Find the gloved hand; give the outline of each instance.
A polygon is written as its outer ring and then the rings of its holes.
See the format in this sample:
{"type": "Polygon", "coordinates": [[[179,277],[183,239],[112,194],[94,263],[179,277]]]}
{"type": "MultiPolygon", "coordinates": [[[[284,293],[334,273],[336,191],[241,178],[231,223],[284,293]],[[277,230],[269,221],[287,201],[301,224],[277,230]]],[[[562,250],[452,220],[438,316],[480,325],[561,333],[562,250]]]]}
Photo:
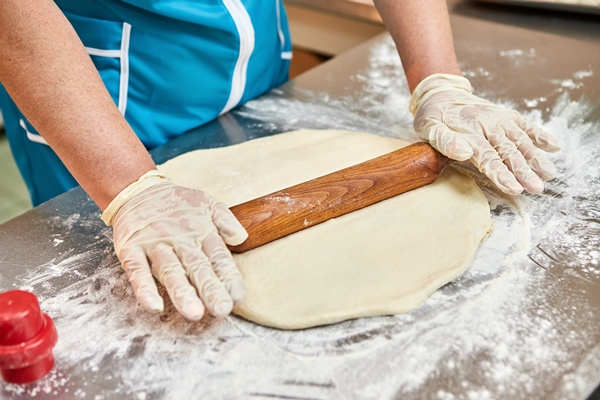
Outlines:
{"type": "Polygon", "coordinates": [[[120,193],[108,206],[102,217],[107,225],[113,225],[115,250],[130,281],[137,299],[143,308],[152,312],[161,312],[164,306],[152,276],[163,284],[176,309],[188,320],[198,320],[202,318],[206,308],[215,317],[224,317],[230,313],[234,304],[242,300],[245,293],[241,275],[226,245],[240,245],[248,236],[244,228],[226,206],[204,192],[175,185],[157,170],[149,172],[120,193]]]}
{"type": "Polygon", "coordinates": [[[414,125],[417,135],[449,158],[461,161],[469,159],[482,172],[504,192],[514,196],[525,190],[530,193],[537,194],[543,191],[543,180],[549,180],[555,177],[556,171],[555,167],[538,149],[553,153],[561,149],[558,140],[513,110],[509,110],[473,95],[470,82],[464,77],[445,74],[434,74],[424,79],[414,90],[410,102],[410,111],[415,116],[414,125]]]}

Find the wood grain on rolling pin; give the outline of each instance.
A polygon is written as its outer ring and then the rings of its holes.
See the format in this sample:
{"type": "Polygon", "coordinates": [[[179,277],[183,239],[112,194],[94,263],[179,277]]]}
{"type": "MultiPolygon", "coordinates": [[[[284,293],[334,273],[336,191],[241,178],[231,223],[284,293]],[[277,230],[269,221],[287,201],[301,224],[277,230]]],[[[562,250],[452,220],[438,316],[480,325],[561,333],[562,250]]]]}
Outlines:
{"type": "Polygon", "coordinates": [[[241,253],[336,217],[343,215],[428,184],[434,182],[442,171],[452,161],[425,143],[417,143],[376,158],[270,194],[232,207],[231,210],[250,234],[245,242],[237,246],[229,246],[231,251],[241,253]]]}

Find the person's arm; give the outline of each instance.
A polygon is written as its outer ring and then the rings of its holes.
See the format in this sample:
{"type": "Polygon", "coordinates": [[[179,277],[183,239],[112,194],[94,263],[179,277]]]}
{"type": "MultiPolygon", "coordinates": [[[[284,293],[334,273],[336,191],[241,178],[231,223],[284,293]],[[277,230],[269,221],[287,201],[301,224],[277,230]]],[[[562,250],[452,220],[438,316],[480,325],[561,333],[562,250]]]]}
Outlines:
{"type": "Polygon", "coordinates": [[[404,0],[400,1],[382,0],[375,0],[374,2],[384,22],[398,49],[411,93],[418,84],[425,78],[436,73],[452,74],[461,76],[461,71],[456,58],[446,2],[445,0],[404,0]]]}
{"type": "Polygon", "coordinates": [[[153,279],[153,274],[164,286],[176,309],[188,319],[199,320],[207,311],[221,317],[230,313],[234,304],[244,298],[243,282],[226,244],[238,245],[246,239],[247,233],[226,206],[202,191],[177,186],[158,172],[150,156],[117,108],[104,86],[80,40],[66,18],[51,0],[24,1],[20,0],[1,0],[0,5],[0,80],[19,108],[57,154],[84,189],[104,212],[102,219],[113,228],[115,249],[140,304],[148,311],[161,312],[165,306],[153,279]]]}
{"type": "Polygon", "coordinates": [[[155,166],[147,151],[118,111],[77,35],[63,14],[51,0],[28,1],[16,0],[2,0],[0,6],[0,80],[15,102],[60,158],[75,178],[103,211],[109,203],[119,192],[155,166]]]}
{"type": "Polygon", "coordinates": [[[524,190],[533,194],[541,194],[544,186],[542,180],[552,179],[556,173],[555,167],[539,150],[554,152],[560,149],[558,140],[515,112],[493,104],[474,95],[469,81],[462,76],[455,54],[446,0],[375,0],[375,4],[398,49],[411,93],[410,110],[415,117],[414,123],[415,131],[419,137],[450,158],[461,161],[469,160],[492,180],[497,187],[507,194],[516,195],[524,190]]]}

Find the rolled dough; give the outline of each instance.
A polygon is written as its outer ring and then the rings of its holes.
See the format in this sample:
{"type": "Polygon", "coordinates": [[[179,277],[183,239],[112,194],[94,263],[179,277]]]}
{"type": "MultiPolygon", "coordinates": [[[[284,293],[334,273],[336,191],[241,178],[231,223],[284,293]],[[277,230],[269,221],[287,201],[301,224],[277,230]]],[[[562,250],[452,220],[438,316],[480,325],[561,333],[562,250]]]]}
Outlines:
{"type": "MultiPolygon", "coordinates": [[[[488,201],[472,179],[452,168],[447,168],[435,183],[307,229],[245,253],[233,255],[245,281],[247,293],[244,303],[234,309],[234,313],[260,324],[283,329],[297,329],[333,323],[359,317],[404,313],[415,308],[437,289],[462,274],[472,261],[480,243],[491,230],[492,225],[488,201]]],[[[190,152],[173,159],[158,167],[178,184],[207,191],[230,206],[238,204],[390,152],[409,144],[401,140],[364,133],[329,130],[301,130],[249,141],[228,147],[190,152]]]]}

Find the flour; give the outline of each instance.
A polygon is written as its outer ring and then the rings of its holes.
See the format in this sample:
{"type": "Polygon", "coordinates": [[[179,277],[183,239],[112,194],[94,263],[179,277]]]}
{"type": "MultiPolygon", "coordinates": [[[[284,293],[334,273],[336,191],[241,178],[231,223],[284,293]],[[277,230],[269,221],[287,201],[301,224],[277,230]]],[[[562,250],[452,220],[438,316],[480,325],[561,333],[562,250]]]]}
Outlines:
{"type": "Polygon", "coordinates": [[[551,83],[558,85],[563,88],[574,89],[575,89],[579,88],[583,86],[583,83],[579,82],[575,82],[571,79],[565,79],[563,80],[552,80],[551,83]]]}
{"type": "Polygon", "coordinates": [[[526,65],[530,65],[536,62],[537,53],[533,47],[528,49],[518,49],[502,50],[498,53],[501,57],[509,59],[513,65],[517,66],[526,65]]]}
{"type": "Polygon", "coordinates": [[[581,70],[581,71],[574,72],[570,78],[558,79],[553,79],[549,82],[557,86],[554,92],[557,93],[562,93],[569,90],[573,90],[582,88],[585,84],[585,79],[594,76],[593,71],[589,70],[581,70]]]}
{"type": "Polygon", "coordinates": [[[574,78],[580,80],[584,78],[591,77],[594,75],[593,71],[591,70],[580,70],[582,71],[578,71],[573,74],[574,78]]]}
{"type": "Polygon", "coordinates": [[[473,70],[468,70],[463,73],[464,76],[468,78],[478,77],[479,76],[488,77],[492,74],[490,72],[481,67],[479,67],[473,70]]]}
{"type": "Polygon", "coordinates": [[[525,105],[530,108],[535,108],[539,106],[541,102],[542,103],[544,103],[548,100],[547,99],[545,96],[541,96],[541,97],[529,100],[525,99],[524,100],[525,105]]]}
{"type": "Polygon", "coordinates": [[[499,52],[500,56],[505,57],[516,58],[526,56],[530,58],[532,58],[536,56],[536,52],[534,48],[530,48],[529,50],[525,51],[521,49],[503,50],[499,52]]]}
{"type": "Polygon", "coordinates": [[[58,217],[52,217],[52,220],[55,224],[60,226],[64,229],[71,230],[77,224],[81,217],[82,216],[78,213],[73,213],[75,214],[70,215],[67,219],[63,220],[58,217]]]}
{"type": "MultiPolygon", "coordinates": [[[[563,151],[549,156],[558,168],[558,179],[547,183],[544,195],[510,198],[497,191],[471,164],[459,163],[460,168],[475,178],[490,201],[495,229],[479,249],[476,259],[464,275],[437,291],[419,308],[408,314],[355,320],[302,331],[287,332],[261,327],[234,316],[221,320],[206,318],[197,324],[186,321],[178,315],[165,295],[166,311],[160,315],[147,314],[137,306],[128,282],[114,255],[107,229],[79,254],[66,253],[62,258],[28,270],[19,276],[17,286],[37,292],[44,310],[54,318],[59,334],[54,373],[37,383],[27,386],[5,385],[0,388],[0,397],[21,399],[40,393],[54,394],[58,398],[107,399],[130,398],[145,399],[170,398],[235,399],[244,398],[349,399],[542,399],[555,393],[543,391],[548,382],[556,382],[564,390],[583,394],[587,389],[581,365],[592,365],[590,375],[599,367],[588,353],[598,342],[586,326],[576,324],[584,315],[597,322],[598,312],[589,305],[584,292],[570,284],[573,279],[587,283],[592,291],[600,281],[598,243],[600,232],[590,221],[600,217],[596,199],[600,198],[599,128],[585,121],[595,110],[583,100],[574,101],[560,78],[555,85],[563,93],[560,98],[546,101],[551,113],[545,120],[538,108],[523,113],[563,141],[563,151]]],[[[332,99],[320,93],[300,93],[306,100],[289,99],[277,94],[248,103],[239,113],[253,118],[261,129],[331,128],[369,131],[416,141],[407,109],[408,93],[391,40],[373,47],[369,68],[353,77],[364,85],[359,98],[343,97],[332,99]]],[[[85,223],[76,213],[64,225],[65,234],[54,239],[69,241],[68,233],[74,224],[85,223]]],[[[527,57],[531,51],[507,52],[505,58],[527,57]]],[[[576,83],[590,76],[585,71],[570,79],[576,83]]],[[[466,74],[485,75],[480,71],[466,69],[466,74]]],[[[489,98],[508,107],[513,103],[489,98]]]]}

